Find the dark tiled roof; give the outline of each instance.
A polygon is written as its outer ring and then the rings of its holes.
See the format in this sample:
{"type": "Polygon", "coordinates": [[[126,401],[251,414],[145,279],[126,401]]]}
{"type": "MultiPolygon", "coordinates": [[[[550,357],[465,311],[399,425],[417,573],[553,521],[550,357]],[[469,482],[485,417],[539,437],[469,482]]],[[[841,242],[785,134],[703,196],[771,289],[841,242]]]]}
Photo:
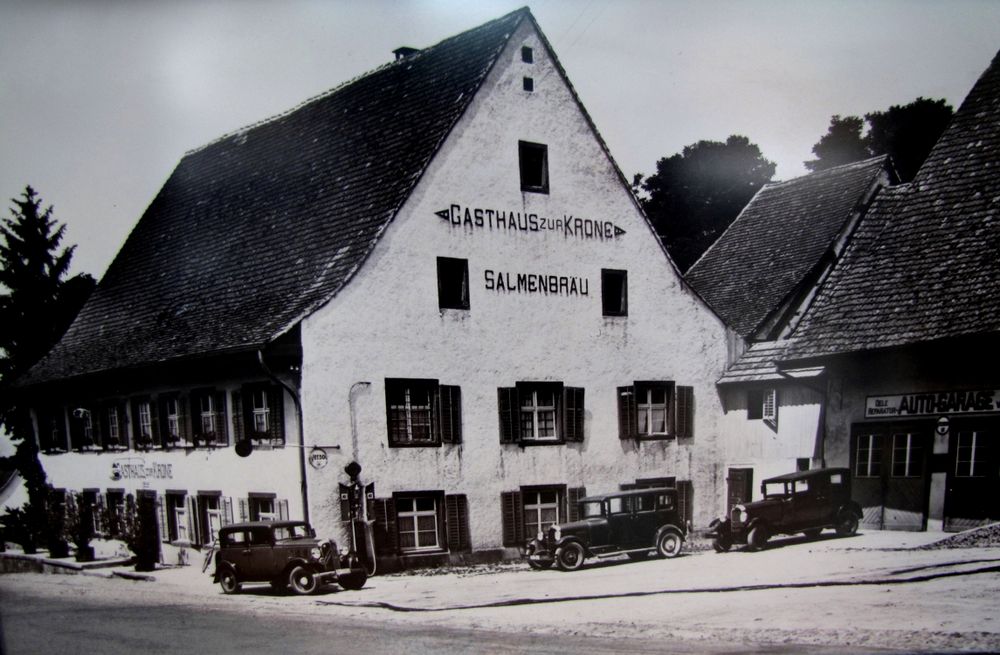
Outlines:
{"type": "Polygon", "coordinates": [[[206,354],[253,349],[268,342],[334,295],[357,270],[479,88],[512,33],[531,13],[524,8],[378,69],[284,113],[186,154],[141,218],[90,299],[60,343],[20,381],[25,384],[206,354]]]}
{"type": "Polygon", "coordinates": [[[879,157],[822,171],[787,181],[765,185],[754,197],[724,233],[695,264],[686,275],[686,279],[717,312],[729,326],[742,336],[749,336],[804,283],[857,210],[887,165],[887,158],[879,157]]]}
{"type": "Polygon", "coordinates": [[[1000,196],[1000,52],[975,85],[911,183],[883,191],[857,229],[847,250],[798,328],[795,347],[788,352],[788,357],[806,357],[898,346],[946,338],[998,332],[1000,328],[1000,196]]]}
{"type": "Polygon", "coordinates": [[[758,342],[751,345],[725,373],[718,381],[719,384],[731,384],[735,383],[775,381],[786,380],[790,378],[799,379],[817,377],[825,371],[822,367],[815,367],[795,369],[789,369],[779,368],[779,363],[795,341],[793,340],[775,340],[758,342]]]}

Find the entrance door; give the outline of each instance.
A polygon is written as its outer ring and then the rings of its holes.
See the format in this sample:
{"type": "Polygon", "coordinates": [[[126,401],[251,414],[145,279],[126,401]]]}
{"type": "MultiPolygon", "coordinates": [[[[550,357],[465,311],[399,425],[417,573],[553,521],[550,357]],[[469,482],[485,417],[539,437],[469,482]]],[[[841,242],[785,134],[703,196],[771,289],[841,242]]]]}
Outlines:
{"type": "Polygon", "coordinates": [[[727,517],[735,505],[751,501],[753,492],[753,468],[731,468],[728,470],[727,485],[727,517]]]}
{"type": "Polygon", "coordinates": [[[996,444],[1000,421],[978,419],[962,422],[956,421],[950,436],[948,465],[944,514],[944,529],[956,531],[975,527],[991,520],[1000,519],[1000,449],[996,444]]]}
{"type": "Polygon", "coordinates": [[[915,421],[903,424],[858,424],[853,426],[851,456],[853,498],[863,507],[862,525],[876,529],[921,530],[926,528],[929,487],[929,464],[932,428],[925,422],[915,421]]]}

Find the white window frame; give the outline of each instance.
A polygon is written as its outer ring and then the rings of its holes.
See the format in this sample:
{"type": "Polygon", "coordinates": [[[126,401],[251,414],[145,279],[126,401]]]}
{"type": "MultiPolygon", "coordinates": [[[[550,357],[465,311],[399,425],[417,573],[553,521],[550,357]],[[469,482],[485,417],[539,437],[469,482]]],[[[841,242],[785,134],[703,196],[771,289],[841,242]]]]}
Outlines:
{"type": "Polygon", "coordinates": [[[667,386],[660,387],[648,386],[648,387],[636,387],[637,432],[640,437],[655,436],[664,436],[669,434],[669,418],[670,390],[667,386]],[[662,410],[662,431],[652,431],[653,413],[662,410]],[[654,392],[661,392],[663,396],[663,403],[654,403],[652,397],[654,392]]]}
{"type": "Polygon", "coordinates": [[[119,423],[120,419],[119,414],[119,409],[117,405],[113,405],[106,407],[108,428],[107,443],[110,444],[112,439],[117,442],[117,447],[121,447],[123,444],[119,428],[119,423]]]}
{"type": "Polygon", "coordinates": [[[218,440],[218,435],[221,428],[219,419],[220,415],[218,409],[215,405],[215,396],[211,393],[206,393],[199,398],[199,412],[202,435],[212,434],[214,440],[218,440]]]}
{"type": "Polygon", "coordinates": [[[248,499],[250,504],[250,513],[251,517],[257,517],[252,520],[265,521],[275,521],[278,517],[276,509],[276,502],[274,498],[269,498],[252,496],[248,499]],[[264,511],[264,504],[269,505],[271,511],[264,511]]]}
{"type": "Polygon", "coordinates": [[[533,536],[538,532],[546,529],[553,523],[559,524],[562,520],[563,491],[558,488],[539,488],[537,489],[522,489],[522,515],[525,535],[533,536]],[[543,525],[542,518],[543,510],[555,510],[555,520],[547,522],[543,525]],[[542,502],[541,494],[555,494],[555,502],[542,502]],[[534,520],[529,520],[529,514],[534,514],[534,520]]]}
{"type": "Polygon", "coordinates": [[[982,478],[988,474],[985,466],[987,453],[986,441],[981,439],[982,431],[976,430],[958,431],[956,446],[956,461],[955,476],[963,478],[982,478]],[[971,436],[971,443],[963,446],[963,437],[971,436]],[[962,458],[963,450],[968,450],[969,454],[968,460],[962,458]]]}
{"type": "Polygon", "coordinates": [[[252,409],[253,431],[260,434],[265,434],[269,433],[270,423],[270,413],[268,401],[268,390],[262,389],[254,389],[251,395],[252,399],[252,409]]]}
{"type": "Polygon", "coordinates": [[[898,432],[892,434],[892,461],[891,476],[894,478],[905,478],[920,477],[922,470],[914,474],[911,470],[915,464],[913,457],[914,451],[920,452],[920,446],[914,443],[915,434],[911,432],[898,432]],[[898,476],[896,470],[897,456],[902,451],[904,459],[902,460],[903,468],[903,473],[898,476]],[[905,444],[901,449],[897,444],[897,437],[906,437],[905,444]]]}
{"type": "Polygon", "coordinates": [[[521,396],[520,419],[520,433],[522,441],[556,441],[560,439],[558,418],[559,400],[557,392],[546,389],[545,393],[552,393],[552,405],[540,405],[538,397],[539,390],[534,388],[521,396]],[[548,421],[543,420],[544,415],[551,415],[551,434],[541,436],[542,425],[548,421]]]}
{"type": "Polygon", "coordinates": [[[778,411],[777,390],[773,387],[763,389],[762,398],[762,406],[761,410],[762,416],[762,420],[773,427],[776,427],[778,422],[778,411]]]}
{"type": "Polygon", "coordinates": [[[393,424],[389,426],[390,437],[394,445],[405,444],[431,444],[437,442],[437,432],[434,425],[433,408],[434,393],[432,389],[427,388],[427,404],[415,404],[413,400],[413,390],[417,385],[394,381],[393,385],[400,385],[390,393],[394,396],[402,391],[402,404],[389,404],[393,424]],[[416,436],[415,428],[425,427],[427,436],[423,439],[416,436]]]}
{"type": "Polygon", "coordinates": [[[442,549],[440,541],[440,527],[438,521],[439,499],[434,496],[400,496],[395,499],[397,524],[397,532],[400,544],[402,544],[404,534],[412,534],[414,546],[400,546],[401,551],[406,552],[436,551],[442,549]],[[421,543],[421,534],[429,531],[419,529],[420,519],[431,517],[434,523],[433,543],[421,543]],[[418,502],[422,500],[430,500],[433,505],[431,510],[418,510],[418,502]],[[412,509],[405,511],[401,509],[401,503],[411,503],[412,509]],[[404,524],[407,520],[412,522],[413,530],[404,530],[404,524]]]}
{"type": "Polygon", "coordinates": [[[176,540],[181,541],[190,541],[190,536],[188,533],[188,509],[185,495],[184,496],[175,496],[174,516],[176,540]]]}
{"type": "Polygon", "coordinates": [[[138,402],[137,408],[138,412],[137,420],[139,429],[139,435],[152,440],[152,411],[151,400],[143,400],[138,402]]]}
{"type": "Polygon", "coordinates": [[[882,435],[877,433],[871,433],[858,435],[856,449],[856,458],[854,476],[857,478],[874,478],[881,477],[882,464],[881,457],[881,439],[882,435]],[[867,453],[867,457],[863,460],[861,456],[862,450],[862,443],[867,443],[864,449],[867,453]],[[864,474],[859,473],[859,465],[864,463],[864,474]]]}

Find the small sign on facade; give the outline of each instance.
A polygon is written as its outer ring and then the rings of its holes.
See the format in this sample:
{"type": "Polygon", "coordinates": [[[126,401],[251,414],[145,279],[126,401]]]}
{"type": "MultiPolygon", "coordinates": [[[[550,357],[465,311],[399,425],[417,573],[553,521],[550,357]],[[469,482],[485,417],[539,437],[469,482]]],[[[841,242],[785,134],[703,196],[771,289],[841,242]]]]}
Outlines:
{"type": "Polygon", "coordinates": [[[970,390],[939,392],[915,393],[881,396],[870,396],[866,398],[865,418],[880,418],[915,417],[954,414],[975,414],[1000,412],[1000,388],[989,390],[970,390]]]}
{"type": "Polygon", "coordinates": [[[308,458],[309,463],[314,469],[319,470],[325,467],[328,463],[328,457],[326,451],[321,448],[315,447],[310,452],[308,458]]]}

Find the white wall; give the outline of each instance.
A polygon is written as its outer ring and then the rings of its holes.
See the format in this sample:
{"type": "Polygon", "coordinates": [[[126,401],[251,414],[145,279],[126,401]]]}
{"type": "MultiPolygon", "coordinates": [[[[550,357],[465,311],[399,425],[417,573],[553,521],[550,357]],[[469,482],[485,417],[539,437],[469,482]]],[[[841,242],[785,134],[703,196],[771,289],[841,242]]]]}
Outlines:
{"type": "Polygon", "coordinates": [[[375,482],[378,497],[405,490],[440,490],[468,495],[474,548],[501,546],[500,492],[534,484],[585,485],[589,494],[611,490],[638,477],[670,476],[695,480],[695,524],[704,524],[715,514],[719,495],[717,419],[723,413],[714,382],[721,375],[727,354],[723,324],[684,286],[620,180],[530,24],[524,25],[511,41],[474,101],[356,277],[337,297],[303,323],[303,397],[307,443],[337,443],[343,446],[325,469],[308,471],[313,520],[322,530],[335,528],[339,519],[337,481],[347,481],[341,468],[355,456],[363,468],[361,479],[375,482]],[[554,380],[586,388],[586,438],[585,443],[523,448],[499,444],[497,388],[529,380],[554,380]],[[461,385],[464,443],[433,448],[390,448],[387,443],[384,379],[388,377],[437,378],[441,384],[461,385]],[[618,439],[616,388],[636,380],[671,380],[695,387],[696,436],[681,446],[675,441],[637,443],[618,439]],[[456,226],[434,214],[454,204],[561,219],[566,215],[613,222],[626,233],[612,240],[584,239],[547,230],[532,231],[456,226]],[[573,276],[588,281],[589,294],[573,296],[499,292],[485,288],[484,270],[573,276]],[[438,310],[436,267],[438,255],[469,259],[471,310],[438,310]],[[518,140],[548,144],[551,190],[547,195],[519,191],[518,140]],[[628,318],[602,317],[601,268],[628,270],[628,318]],[[359,447],[353,453],[349,390],[359,380],[372,383],[355,389],[354,405],[359,447]],[[534,47],[534,64],[521,63],[521,45],[534,47]],[[534,93],[521,90],[525,74],[534,78],[534,93]]]}

